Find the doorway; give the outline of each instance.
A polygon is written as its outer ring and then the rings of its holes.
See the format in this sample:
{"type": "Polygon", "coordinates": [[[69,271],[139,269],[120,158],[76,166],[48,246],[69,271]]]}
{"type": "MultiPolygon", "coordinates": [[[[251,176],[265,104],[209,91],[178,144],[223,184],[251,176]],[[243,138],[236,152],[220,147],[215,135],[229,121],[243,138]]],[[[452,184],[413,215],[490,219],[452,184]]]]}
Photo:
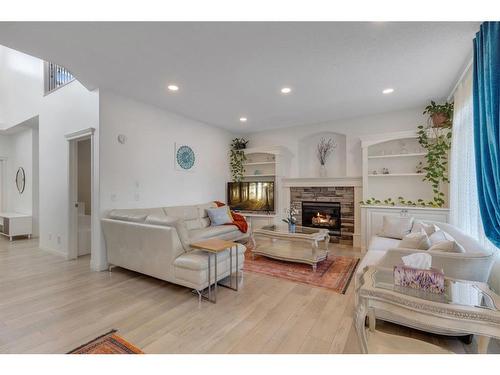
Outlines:
{"type": "Polygon", "coordinates": [[[89,138],[83,140],[77,141],[77,204],[76,202],[78,213],[78,232],[77,255],[80,256],[90,254],[91,250],[91,216],[92,212],[91,201],[91,174],[92,170],[91,159],[91,140],[89,138]]]}
{"type": "Polygon", "coordinates": [[[91,254],[92,244],[92,227],[94,212],[92,192],[93,182],[93,132],[82,134],[74,138],[68,139],[69,143],[69,244],[68,258],[72,259],[91,254]]]}

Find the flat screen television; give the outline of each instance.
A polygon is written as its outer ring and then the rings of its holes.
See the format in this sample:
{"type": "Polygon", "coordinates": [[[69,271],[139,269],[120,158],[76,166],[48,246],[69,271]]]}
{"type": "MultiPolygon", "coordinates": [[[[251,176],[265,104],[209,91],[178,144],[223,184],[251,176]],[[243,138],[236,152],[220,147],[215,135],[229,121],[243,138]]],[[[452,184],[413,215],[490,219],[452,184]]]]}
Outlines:
{"type": "Polygon", "coordinates": [[[265,212],[274,211],[275,207],[274,200],[274,181],[253,181],[251,182],[229,182],[227,190],[228,204],[232,210],[241,211],[263,211],[265,212]]]}

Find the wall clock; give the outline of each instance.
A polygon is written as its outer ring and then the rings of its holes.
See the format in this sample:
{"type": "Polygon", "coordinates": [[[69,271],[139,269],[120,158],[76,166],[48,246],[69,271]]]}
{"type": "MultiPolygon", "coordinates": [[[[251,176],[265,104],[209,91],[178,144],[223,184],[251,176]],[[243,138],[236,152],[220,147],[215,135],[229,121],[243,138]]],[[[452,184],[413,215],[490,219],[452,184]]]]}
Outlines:
{"type": "Polygon", "coordinates": [[[191,147],[186,145],[180,145],[176,144],[175,151],[175,164],[177,169],[182,170],[188,171],[192,169],[195,165],[196,159],[195,153],[191,147]]]}

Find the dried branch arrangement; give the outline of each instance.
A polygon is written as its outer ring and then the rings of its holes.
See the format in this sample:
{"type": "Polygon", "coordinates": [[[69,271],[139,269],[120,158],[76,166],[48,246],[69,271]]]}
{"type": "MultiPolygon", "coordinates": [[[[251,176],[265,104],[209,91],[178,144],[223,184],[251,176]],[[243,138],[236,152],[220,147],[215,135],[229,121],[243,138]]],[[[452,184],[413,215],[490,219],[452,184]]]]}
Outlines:
{"type": "Polygon", "coordinates": [[[337,146],[336,142],[331,138],[328,139],[322,138],[321,139],[317,146],[317,156],[319,160],[321,165],[325,165],[326,162],[328,157],[330,156],[333,151],[337,146]]]}

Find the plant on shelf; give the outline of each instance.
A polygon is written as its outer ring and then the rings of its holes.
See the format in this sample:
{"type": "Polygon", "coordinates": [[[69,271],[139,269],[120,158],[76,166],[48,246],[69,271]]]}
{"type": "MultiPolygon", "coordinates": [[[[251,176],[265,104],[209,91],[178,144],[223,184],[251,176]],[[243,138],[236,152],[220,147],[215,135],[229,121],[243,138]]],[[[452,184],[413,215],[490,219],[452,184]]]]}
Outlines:
{"type": "Polygon", "coordinates": [[[295,232],[297,220],[295,216],[296,215],[298,214],[297,210],[293,208],[291,208],[285,210],[286,218],[282,219],[282,221],[288,224],[289,230],[291,233],[295,232]]]}
{"type": "Polygon", "coordinates": [[[243,179],[244,169],[244,163],[246,160],[246,156],[244,150],[249,140],[242,138],[236,138],[231,141],[230,158],[230,164],[231,174],[233,182],[239,182],[243,179]]]}
{"type": "Polygon", "coordinates": [[[398,197],[396,201],[391,198],[388,198],[384,200],[380,200],[372,197],[364,201],[358,202],[362,205],[383,206],[396,206],[396,204],[400,206],[417,207],[441,207],[434,201],[427,201],[427,202],[422,199],[418,199],[415,201],[407,200],[402,197],[398,197]]]}
{"type": "Polygon", "coordinates": [[[427,114],[429,115],[429,122],[432,122],[432,127],[436,128],[440,128],[442,127],[447,128],[451,128],[452,124],[453,115],[454,107],[454,103],[450,103],[446,102],[443,104],[436,104],[433,100],[425,109],[423,113],[424,115],[427,114]]]}

